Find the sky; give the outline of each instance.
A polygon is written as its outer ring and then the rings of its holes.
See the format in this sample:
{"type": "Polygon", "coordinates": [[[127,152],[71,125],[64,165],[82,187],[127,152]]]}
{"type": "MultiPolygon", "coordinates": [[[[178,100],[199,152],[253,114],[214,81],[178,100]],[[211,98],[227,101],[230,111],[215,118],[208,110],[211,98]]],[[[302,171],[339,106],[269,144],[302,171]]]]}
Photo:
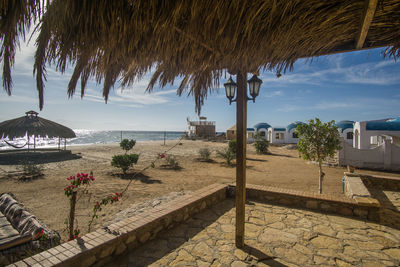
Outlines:
{"type": "MultiPolygon", "coordinates": [[[[311,60],[301,59],[296,62],[293,71],[287,72],[279,78],[272,72],[267,71],[259,74],[263,82],[255,103],[248,101],[248,128],[260,122],[266,122],[275,127],[285,127],[293,121],[306,121],[316,117],[323,121],[342,120],[364,121],[400,116],[400,63],[383,57],[384,48],[370,50],[337,54],[315,58],[311,60]]],[[[122,90],[117,84],[110,94],[107,105],[102,97],[102,85],[96,85],[94,79],[88,82],[85,96],[80,98],[80,86],[76,86],[79,93],[71,98],[67,97],[67,86],[72,73],[72,67],[63,74],[56,72],[53,66],[47,66],[47,80],[45,84],[44,107],[41,112],[38,107],[38,99],[35,80],[33,75],[34,37],[30,43],[22,43],[12,71],[13,85],[12,95],[8,96],[4,90],[0,88],[0,122],[6,120],[23,116],[26,111],[33,110],[37,111],[41,117],[55,121],[73,129],[106,130],[126,130],[187,131],[186,119],[197,120],[194,97],[185,95],[177,96],[176,91],[181,79],[176,79],[174,85],[156,89],[150,94],[145,92],[151,73],[147,74],[142,80],[122,90]]],[[[221,79],[220,87],[215,93],[210,93],[202,109],[201,115],[216,123],[217,132],[222,132],[235,124],[236,103],[230,105],[223,88],[225,79],[221,79]]]]}

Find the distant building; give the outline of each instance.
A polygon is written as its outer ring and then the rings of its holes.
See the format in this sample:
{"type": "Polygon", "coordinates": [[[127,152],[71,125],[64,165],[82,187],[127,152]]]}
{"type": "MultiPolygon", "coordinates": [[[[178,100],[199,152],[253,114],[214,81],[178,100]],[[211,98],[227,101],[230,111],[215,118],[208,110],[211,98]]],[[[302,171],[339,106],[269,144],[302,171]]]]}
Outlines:
{"type": "Polygon", "coordinates": [[[189,137],[210,138],[215,138],[216,136],[216,125],[215,121],[207,121],[206,117],[201,116],[200,118],[199,116],[199,121],[191,121],[187,118],[188,126],[188,135],[189,137]]]}
{"type": "MultiPolygon", "coordinates": [[[[226,131],[226,138],[227,140],[231,140],[236,139],[237,133],[236,129],[236,125],[234,125],[226,131]]],[[[254,137],[255,133],[256,133],[254,128],[247,128],[246,130],[247,142],[250,143],[254,141],[254,137]]]]}
{"type": "Polygon", "coordinates": [[[370,121],[355,122],[353,131],[354,133],[353,147],[360,149],[369,149],[383,144],[385,140],[395,143],[397,143],[400,137],[400,117],[394,119],[386,119],[370,121]]]}
{"type": "Polygon", "coordinates": [[[254,134],[258,134],[259,136],[268,140],[267,138],[268,128],[272,127],[271,126],[270,124],[263,122],[261,123],[257,123],[259,124],[254,125],[254,134]]]}
{"type": "Polygon", "coordinates": [[[272,127],[268,128],[268,136],[267,140],[271,143],[285,143],[286,132],[286,128],[285,128],[272,127]]]}
{"type": "Polygon", "coordinates": [[[236,139],[236,125],[234,125],[226,131],[226,138],[227,140],[231,140],[236,139]]]}
{"type": "Polygon", "coordinates": [[[290,124],[286,127],[286,140],[285,138],[286,143],[291,144],[297,144],[297,143],[299,140],[297,133],[295,132],[298,125],[304,124],[303,122],[297,121],[290,124]]]}
{"type": "Polygon", "coordinates": [[[356,122],[348,120],[344,120],[336,123],[336,125],[338,128],[340,136],[341,137],[350,145],[353,145],[354,133],[353,134],[354,123],[356,122]]]}

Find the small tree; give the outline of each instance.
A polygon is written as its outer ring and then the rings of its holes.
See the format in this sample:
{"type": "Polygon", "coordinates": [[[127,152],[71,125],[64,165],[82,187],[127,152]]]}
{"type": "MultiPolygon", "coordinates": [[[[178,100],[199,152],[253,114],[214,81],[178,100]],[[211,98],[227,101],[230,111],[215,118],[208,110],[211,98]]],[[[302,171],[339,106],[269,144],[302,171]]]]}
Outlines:
{"type": "Polygon", "coordinates": [[[319,167],[319,193],[322,193],[322,181],[325,174],[323,173],[322,168],[322,162],[328,158],[334,156],[336,151],[340,149],[339,133],[335,124],[335,120],[327,123],[323,123],[317,118],[310,120],[308,124],[302,124],[297,126],[296,131],[299,137],[298,145],[298,149],[299,153],[305,160],[309,160],[316,161],[319,167]]]}
{"type": "Polygon", "coordinates": [[[217,151],[217,153],[220,157],[224,158],[228,166],[232,165],[232,159],[233,161],[236,157],[236,154],[229,148],[227,148],[222,151],[217,151]]]}
{"type": "Polygon", "coordinates": [[[269,142],[264,138],[257,133],[254,137],[255,140],[254,145],[257,154],[268,154],[269,142]]]}
{"type": "Polygon", "coordinates": [[[132,139],[131,140],[125,139],[124,139],[120,142],[120,146],[124,151],[125,149],[125,154],[135,146],[136,142],[136,140],[132,139]]]}
{"type": "Polygon", "coordinates": [[[122,170],[124,175],[125,175],[127,170],[132,166],[137,163],[139,156],[138,154],[127,154],[128,151],[132,149],[135,145],[136,144],[136,140],[132,139],[133,140],[124,139],[120,142],[120,146],[124,151],[125,149],[125,154],[122,154],[113,156],[111,163],[112,166],[119,168],[122,170]]]}
{"type": "Polygon", "coordinates": [[[123,174],[126,174],[126,172],[132,165],[137,163],[139,156],[140,155],[134,154],[123,154],[121,155],[117,155],[113,156],[111,164],[113,166],[119,168],[123,171],[123,174]]]}
{"type": "Polygon", "coordinates": [[[228,144],[228,147],[230,151],[234,154],[236,154],[237,140],[235,139],[231,140],[230,140],[228,144]]]}

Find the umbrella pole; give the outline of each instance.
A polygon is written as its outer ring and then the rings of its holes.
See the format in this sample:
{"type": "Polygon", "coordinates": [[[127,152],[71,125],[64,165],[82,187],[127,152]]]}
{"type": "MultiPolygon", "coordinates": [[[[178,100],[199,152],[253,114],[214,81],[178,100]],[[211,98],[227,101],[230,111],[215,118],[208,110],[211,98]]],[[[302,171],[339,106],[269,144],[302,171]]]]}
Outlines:
{"type": "Polygon", "coordinates": [[[28,153],[29,151],[29,147],[30,137],[28,133],[28,135],[28,153]]]}
{"type": "Polygon", "coordinates": [[[34,134],[34,152],[36,152],[36,137],[34,134]]]}

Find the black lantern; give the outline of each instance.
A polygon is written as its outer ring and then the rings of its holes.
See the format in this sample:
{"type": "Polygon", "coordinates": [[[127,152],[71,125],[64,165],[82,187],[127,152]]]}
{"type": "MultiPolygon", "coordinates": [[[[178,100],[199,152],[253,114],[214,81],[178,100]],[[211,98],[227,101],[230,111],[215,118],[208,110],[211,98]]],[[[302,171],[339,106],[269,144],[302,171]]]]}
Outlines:
{"type": "Polygon", "coordinates": [[[260,79],[255,75],[254,74],[252,78],[248,80],[249,87],[249,91],[252,98],[248,99],[250,100],[254,100],[252,101],[255,102],[255,98],[258,96],[260,88],[262,81],[261,79],[260,79]]]}
{"type": "MultiPolygon", "coordinates": [[[[255,98],[258,96],[262,80],[260,79],[255,75],[253,75],[253,77],[247,81],[249,85],[249,92],[251,96],[251,98],[250,99],[247,95],[247,100],[251,100],[255,103],[255,98]]],[[[228,80],[228,82],[224,83],[225,91],[226,91],[226,95],[229,100],[230,104],[236,101],[236,99],[234,99],[236,92],[237,84],[232,80],[231,76],[228,80]]]]}
{"type": "Polygon", "coordinates": [[[226,95],[230,102],[230,104],[236,100],[233,99],[235,96],[237,85],[232,79],[232,77],[230,77],[227,83],[224,83],[225,91],[226,91],[226,95]]]}

